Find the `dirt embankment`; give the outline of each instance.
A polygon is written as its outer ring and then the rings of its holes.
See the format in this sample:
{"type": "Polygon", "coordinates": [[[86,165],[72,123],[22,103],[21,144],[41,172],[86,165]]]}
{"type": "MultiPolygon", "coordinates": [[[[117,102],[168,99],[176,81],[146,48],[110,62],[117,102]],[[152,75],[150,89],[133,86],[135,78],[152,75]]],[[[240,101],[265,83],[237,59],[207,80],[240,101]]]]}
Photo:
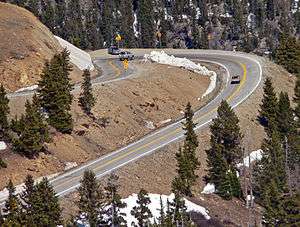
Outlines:
{"type": "MultiPolygon", "coordinates": [[[[157,152],[153,154],[128,165],[116,171],[120,177],[121,193],[124,197],[137,192],[142,188],[152,193],[156,193],[167,194],[171,193],[171,182],[176,174],[176,165],[175,154],[178,150],[180,143],[174,143],[161,149],[157,152]]],[[[198,171],[199,178],[194,189],[195,196],[192,200],[208,209],[211,216],[221,220],[225,226],[246,226],[250,223],[254,224],[254,216],[257,222],[261,217],[261,210],[258,206],[252,216],[251,216],[243,201],[235,200],[229,201],[225,201],[215,195],[205,195],[201,194],[204,184],[203,178],[206,173],[206,155],[205,150],[209,148],[209,144],[210,134],[209,129],[204,129],[198,133],[200,145],[197,151],[197,155],[201,163],[201,167],[198,171]]],[[[243,143],[246,151],[252,151],[260,148],[260,145],[265,135],[263,129],[256,120],[260,103],[263,95],[263,86],[261,85],[245,102],[238,106],[235,110],[240,120],[242,132],[245,136],[243,143]]],[[[295,81],[295,77],[286,72],[283,68],[274,64],[267,60],[259,58],[263,66],[264,78],[268,76],[272,78],[277,91],[287,91],[292,98],[295,81]]],[[[69,201],[74,201],[76,194],[72,194],[62,202],[65,207],[71,207],[72,203],[69,201]]],[[[101,181],[105,182],[106,178],[101,181]]]]}
{"type": "MultiPolygon", "coordinates": [[[[36,177],[49,174],[63,170],[66,162],[76,162],[80,164],[88,160],[107,153],[115,149],[135,140],[151,131],[155,128],[165,125],[164,121],[171,119],[173,120],[181,116],[187,102],[191,101],[192,105],[199,107],[202,105],[204,100],[198,100],[206,90],[210,82],[209,78],[185,70],[167,66],[149,63],[136,63],[137,70],[142,73],[137,75],[133,78],[97,86],[94,87],[94,94],[96,98],[96,105],[94,108],[94,113],[96,120],[92,120],[85,115],[77,105],[78,94],[75,95],[72,110],[75,126],[73,135],[64,135],[58,134],[54,136],[52,143],[48,144],[50,155],[43,155],[35,160],[28,160],[10,152],[2,154],[4,160],[8,162],[8,169],[1,169],[0,182],[0,187],[4,187],[10,177],[16,183],[20,183],[24,178],[26,174],[30,174],[36,177]]],[[[12,115],[22,112],[25,98],[18,98],[11,99],[10,103],[12,115]]]]}
{"type": "MultiPolygon", "coordinates": [[[[0,79],[2,84],[10,91],[14,91],[20,88],[32,85],[38,81],[44,65],[45,61],[51,59],[55,53],[57,53],[62,50],[62,48],[47,27],[42,24],[35,16],[28,11],[20,7],[6,3],[0,3],[0,79]]],[[[78,78],[80,70],[74,66],[74,71],[72,74],[72,79],[78,78]]]]}

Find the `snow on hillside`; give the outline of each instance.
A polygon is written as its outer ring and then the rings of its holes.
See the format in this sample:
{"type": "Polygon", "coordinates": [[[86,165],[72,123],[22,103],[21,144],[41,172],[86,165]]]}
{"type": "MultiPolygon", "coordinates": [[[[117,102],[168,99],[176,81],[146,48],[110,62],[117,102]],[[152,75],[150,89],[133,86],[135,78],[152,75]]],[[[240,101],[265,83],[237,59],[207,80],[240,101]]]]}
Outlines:
{"type": "Polygon", "coordinates": [[[215,72],[213,71],[208,70],[207,68],[188,59],[184,58],[174,57],[176,56],[166,54],[164,51],[151,51],[151,53],[149,54],[145,54],[144,58],[147,60],[150,60],[157,63],[169,65],[183,68],[194,72],[205,76],[209,76],[211,81],[209,86],[205,93],[202,96],[202,98],[206,96],[212,92],[215,89],[217,80],[217,76],[215,72]]]}
{"type": "Polygon", "coordinates": [[[204,188],[202,192],[200,193],[205,194],[210,194],[215,193],[215,185],[212,183],[208,183],[204,188]]]}
{"type": "MultiPolygon", "coordinates": [[[[171,202],[174,198],[174,194],[169,195],[169,196],[165,195],[153,194],[149,194],[150,199],[151,201],[151,205],[150,203],[149,208],[154,218],[151,219],[152,224],[154,221],[154,219],[158,219],[160,215],[159,208],[160,210],[160,196],[161,196],[163,204],[166,213],[167,201],[168,200],[171,202]]],[[[130,213],[130,212],[135,205],[136,207],[137,194],[133,194],[127,198],[122,200],[124,202],[127,204],[127,207],[121,210],[122,213],[123,211],[126,215],[127,226],[131,226],[132,221],[136,224],[137,224],[136,220],[130,213]]],[[[184,199],[185,200],[185,204],[188,212],[190,211],[194,211],[202,214],[207,220],[211,217],[208,215],[208,211],[203,207],[189,201],[190,200],[184,199]]]]}
{"type": "Polygon", "coordinates": [[[33,91],[37,89],[38,87],[38,85],[31,85],[33,86],[26,87],[19,89],[16,91],[14,92],[18,92],[17,93],[19,92],[32,91],[33,91]]]}
{"type": "Polygon", "coordinates": [[[4,141],[0,141],[0,151],[3,150],[5,150],[7,147],[6,143],[4,141]]]}
{"type": "Polygon", "coordinates": [[[55,36],[55,37],[63,48],[67,48],[67,49],[70,53],[70,58],[71,62],[77,66],[80,70],[88,69],[92,71],[93,69],[94,71],[94,66],[91,59],[90,55],[86,52],[78,48],[72,44],[57,36],[55,36]]]}
{"type": "Polygon", "coordinates": [[[238,162],[237,167],[241,167],[244,166],[249,167],[252,162],[261,160],[262,158],[263,152],[264,151],[260,149],[252,152],[251,152],[249,156],[247,156],[243,159],[243,163],[239,163],[238,162]]]}

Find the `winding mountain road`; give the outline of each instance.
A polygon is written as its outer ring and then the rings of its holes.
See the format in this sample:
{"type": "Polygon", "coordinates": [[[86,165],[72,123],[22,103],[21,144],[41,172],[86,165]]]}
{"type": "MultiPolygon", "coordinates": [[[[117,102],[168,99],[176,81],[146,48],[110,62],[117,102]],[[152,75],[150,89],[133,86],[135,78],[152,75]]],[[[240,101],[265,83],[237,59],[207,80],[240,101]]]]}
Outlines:
{"type": "MultiPolygon", "coordinates": [[[[194,60],[201,60],[216,63],[225,68],[226,72],[225,86],[217,96],[205,106],[195,113],[194,121],[197,123],[197,131],[209,125],[212,119],[216,117],[216,110],[222,100],[227,100],[233,108],[247,99],[255,90],[261,82],[262,78],[262,68],[259,62],[253,56],[239,53],[218,51],[184,50],[171,50],[165,51],[180,57],[185,57],[194,60]],[[230,84],[230,77],[237,74],[241,76],[241,83],[236,85],[230,84]]],[[[79,185],[80,180],[85,170],[93,170],[98,178],[116,169],[153,152],[166,145],[179,140],[183,137],[182,120],[179,121],[157,130],[149,134],[135,142],[118,150],[66,172],[51,180],[52,185],[59,196],[65,195],[75,190],[79,185]]],[[[104,79],[96,78],[93,82],[96,84],[114,80],[126,79],[131,74],[122,75],[121,71],[116,75],[112,72],[107,74],[104,79]]],[[[95,64],[103,67],[103,60],[120,64],[116,59],[112,58],[109,61],[108,56],[99,55],[94,60],[95,64]]],[[[146,51],[136,50],[135,54],[141,57],[146,51]]],[[[121,65],[116,66],[120,71],[121,65]]],[[[0,198],[0,203],[2,202],[4,198],[0,198]]]]}

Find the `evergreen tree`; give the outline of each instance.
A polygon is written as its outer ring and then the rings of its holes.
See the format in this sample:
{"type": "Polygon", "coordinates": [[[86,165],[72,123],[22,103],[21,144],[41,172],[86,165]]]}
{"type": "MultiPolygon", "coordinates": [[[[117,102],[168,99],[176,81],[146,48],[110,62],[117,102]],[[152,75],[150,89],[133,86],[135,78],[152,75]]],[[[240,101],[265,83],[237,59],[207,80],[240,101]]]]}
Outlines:
{"type": "Polygon", "coordinates": [[[284,214],[285,214],[284,219],[279,221],[281,223],[278,225],[283,227],[286,226],[299,226],[300,224],[300,195],[299,193],[291,196],[285,196],[283,200],[283,204],[284,214]]]}
{"type": "Polygon", "coordinates": [[[15,193],[15,188],[11,180],[10,180],[6,188],[8,188],[7,189],[9,193],[8,198],[5,203],[4,208],[3,210],[5,215],[4,216],[5,220],[4,222],[4,226],[21,226],[21,219],[22,213],[20,200],[19,199],[15,193]]]}
{"type": "Polygon", "coordinates": [[[108,180],[107,186],[105,187],[107,200],[107,205],[108,209],[106,213],[107,217],[108,217],[107,224],[107,225],[112,226],[110,225],[117,226],[126,226],[126,221],[124,217],[126,214],[121,212],[120,209],[127,207],[126,203],[125,203],[121,201],[121,197],[118,193],[118,190],[119,186],[118,181],[119,177],[115,174],[111,174],[108,180]]]}
{"type": "Polygon", "coordinates": [[[282,138],[287,137],[295,130],[294,121],[293,111],[290,105],[290,102],[288,94],[286,93],[281,92],[279,97],[278,106],[278,110],[277,119],[278,129],[280,134],[282,138]]]}
{"type": "Polygon", "coordinates": [[[285,162],[285,158],[280,138],[278,131],[273,131],[271,136],[264,140],[262,147],[263,152],[263,156],[261,160],[256,162],[254,170],[254,176],[255,182],[254,187],[254,191],[259,202],[263,201],[264,194],[271,184],[275,184],[276,189],[280,193],[282,193],[286,187],[285,162]]]}
{"type": "Polygon", "coordinates": [[[166,218],[165,211],[161,195],[160,198],[160,207],[159,211],[160,215],[158,219],[158,224],[161,226],[163,226],[165,223],[166,218]]]}
{"type": "Polygon", "coordinates": [[[294,102],[296,106],[294,112],[297,118],[297,127],[299,127],[300,125],[300,76],[298,76],[297,79],[294,91],[295,95],[294,100],[294,102]]]}
{"type": "Polygon", "coordinates": [[[148,206],[151,202],[151,201],[148,195],[147,191],[146,191],[143,189],[142,188],[138,194],[138,198],[136,202],[137,204],[137,206],[133,207],[133,209],[131,211],[131,215],[132,215],[136,218],[138,222],[138,226],[143,227],[149,226],[150,222],[150,218],[152,218],[152,214],[148,206]]]}
{"type": "Polygon", "coordinates": [[[61,211],[60,205],[59,204],[58,197],[55,192],[53,188],[49,182],[47,178],[43,178],[43,180],[39,183],[35,185],[35,189],[29,201],[31,205],[31,211],[32,219],[31,219],[35,227],[36,226],[54,226],[62,224],[61,211]]]}
{"type": "Polygon", "coordinates": [[[214,183],[217,191],[220,196],[226,199],[230,199],[233,197],[241,197],[241,189],[240,185],[239,180],[236,175],[236,164],[240,162],[242,150],[241,145],[242,136],[239,125],[239,120],[232,109],[226,101],[222,101],[217,111],[218,115],[213,121],[212,125],[210,127],[211,133],[211,137],[210,141],[211,147],[210,149],[206,151],[207,155],[207,159],[208,173],[207,177],[210,182],[214,183]]]}
{"type": "Polygon", "coordinates": [[[191,108],[190,102],[188,103],[185,111],[185,120],[183,129],[185,130],[185,139],[183,147],[178,150],[180,151],[176,154],[177,166],[177,170],[178,176],[174,179],[172,183],[174,188],[175,188],[185,195],[190,196],[192,195],[191,187],[193,186],[198,176],[197,176],[195,172],[199,167],[200,164],[196,156],[196,149],[198,146],[198,141],[197,136],[194,130],[196,126],[193,122],[193,118],[194,114],[191,108]]]}
{"type": "Polygon", "coordinates": [[[109,0],[104,0],[102,16],[103,24],[103,32],[104,40],[106,44],[106,46],[110,46],[111,43],[112,45],[116,34],[115,17],[114,18],[115,13],[113,13],[114,6],[113,1],[109,0]]]}
{"type": "Polygon", "coordinates": [[[79,98],[79,103],[84,112],[88,115],[91,115],[91,110],[92,108],[95,104],[95,99],[92,93],[92,89],[91,78],[89,70],[84,70],[83,77],[83,82],[81,88],[82,86],[82,92],[79,98]]]}
{"type": "Polygon", "coordinates": [[[70,64],[69,55],[68,51],[66,49],[59,54],[56,54],[52,59],[50,63],[46,63],[42,74],[39,82],[38,95],[42,106],[49,116],[48,120],[49,124],[55,128],[59,131],[63,133],[70,133],[73,128],[73,124],[72,117],[70,113],[71,106],[73,97],[71,93],[72,87],[70,81],[69,74],[72,68],[70,64]]]}
{"type": "Polygon", "coordinates": [[[10,113],[9,106],[9,100],[6,96],[6,91],[2,84],[0,87],[0,140],[2,140],[7,141],[9,136],[8,135],[9,126],[8,115],[10,113]]]}
{"type": "Polygon", "coordinates": [[[217,144],[221,146],[222,150],[223,156],[228,164],[229,165],[233,165],[239,163],[242,156],[242,151],[241,144],[242,136],[239,125],[239,120],[233,110],[226,101],[223,100],[220,105],[217,111],[218,117],[214,119],[212,125],[210,126],[211,134],[211,144],[217,144]]]}
{"type": "Polygon", "coordinates": [[[120,23],[120,27],[121,33],[123,37],[124,41],[124,47],[128,48],[132,48],[136,47],[136,44],[134,31],[133,27],[134,21],[133,10],[133,6],[132,1],[122,0],[120,0],[120,9],[122,17],[120,23]]]}
{"type": "Polygon", "coordinates": [[[286,68],[290,73],[299,74],[300,72],[300,41],[297,41],[295,37],[291,37],[291,36],[287,37],[283,34],[280,39],[280,43],[275,53],[275,62],[279,64],[286,68]]]}
{"type": "Polygon", "coordinates": [[[24,127],[21,133],[19,138],[15,140],[14,145],[15,150],[21,154],[22,154],[29,158],[33,158],[37,156],[40,152],[44,151],[44,143],[49,141],[49,135],[47,126],[44,122],[43,116],[40,111],[40,107],[38,99],[35,94],[33,98],[33,103],[29,103],[28,99],[25,105],[26,111],[23,121],[25,122],[21,123],[24,127]]]}
{"type": "Polygon", "coordinates": [[[174,199],[170,204],[170,208],[169,208],[172,215],[172,218],[173,226],[191,226],[191,222],[189,218],[189,216],[187,212],[187,208],[185,204],[185,201],[183,197],[179,191],[175,191],[173,190],[174,195],[174,199]]]}
{"type": "Polygon", "coordinates": [[[30,226],[34,226],[34,220],[33,216],[34,212],[33,207],[31,203],[33,201],[33,197],[36,190],[34,183],[33,177],[31,175],[27,175],[24,184],[25,184],[24,191],[21,195],[22,202],[24,211],[23,216],[24,214],[23,219],[29,227],[30,226]]]}
{"type": "Polygon", "coordinates": [[[80,198],[78,202],[78,206],[79,210],[78,218],[81,219],[87,220],[88,222],[91,227],[95,227],[100,225],[103,218],[102,216],[103,214],[104,197],[101,192],[100,186],[96,179],[95,174],[91,171],[85,171],[84,174],[83,178],[80,183],[81,184],[79,188],[78,189],[79,196],[80,198]]]}
{"type": "Polygon", "coordinates": [[[272,133],[273,130],[277,127],[276,120],[278,112],[278,102],[271,79],[271,78],[268,77],[265,82],[264,87],[264,93],[262,101],[262,104],[260,105],[259,118],[265,129],[267,133],[272,133]]]}
{"type": "Polygon", "coordinates": [[[55,28],[55,11],[51,1],[49,0],[41,0],[41,11],[40,18],[41,22],[45,25],[51,30],[53,31],[55,28]]]}
{"type": "Polygon", "coordinates": [[[151,48],[155,47],[155,29],[154,22],[153,5],[153,1],[151,0],[140,0],[138,4],[138,14],[137,14],[140,30],[140,34],[141,46],[144,48],[151,48]]]}

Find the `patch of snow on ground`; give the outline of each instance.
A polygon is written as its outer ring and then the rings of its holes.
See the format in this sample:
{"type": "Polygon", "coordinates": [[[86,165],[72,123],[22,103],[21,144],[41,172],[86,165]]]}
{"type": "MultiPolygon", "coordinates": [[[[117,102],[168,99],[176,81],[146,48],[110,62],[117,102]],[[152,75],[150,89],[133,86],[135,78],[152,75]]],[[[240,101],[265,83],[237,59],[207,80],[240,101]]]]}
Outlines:
{"type": "Polygon", "coordinates": [[[205,194],[210,194],[215,193],[215,185],[212,183],[208,183],[204,188],[202,192],[200,193],[205,194]]]}
{"type": "Polygon", "coordinates": [[[0,141],[0,151],[3,150],[5,150],[7,147],[6,143],[4,141],[0,141]]]}
{"type": "Polygon", "coordinates": [[[215,89],[217,80],[217,76],[215,72],[213,71],[208,70],[206,67],[202,66],[198,63],[198,64],[186,58],[181,58],[166,54],[164,51],[151,51],[151,53],[149,54],[145,54],[144,59],[146,60],[150,60],[157,63],[169,65],[183,68],[194,72],[205,76],[209,76],[211,81],[209,86],[205,93],[202,96],[202,98],[206,96],[212,92],[215,89]]]}
{"type": "Polygon", "coordinates": [[[75,162],[67,162],[66,161],[64,170],[68,170],[78,166],[79,165],[75,162]]]}
{"type": "Polygon", "coordinates": [[[256,161],[258,161],[262,159],[263,152],[264,151],[260,149],[252,152],[251,152],[249,156],[247,156],[243,159],[243,163],[236,164],[238,168],[244,166],[249,167],[251,162],[256,161]]]}
{"type": "Polygon", "coordinates": [[[77,66],[80,70],[86,70],[84,69],[94,70],[94,66],[92,62],[92,60],[89,54],[86,52],[78,48],[72,44],[57,36],[55,36],[55,37],[63,48],[66,48],[70,53],[70,58],[71,62],[77,66]]]}
{"type": "Polygon", "coordinates": [[[22,88],[17,90],[16,92],[32,91],[36,90],[38,87],[38,85],[33,85],[31,86],[22,88]]]}
{"type": "Polygon", "coordinates": [[[146,127],[149,129],[155,129],[154,123],[151,121],[146,121],[146,127]]]}
{"type": "MultiPolygon", "coordinates": [[[[159,208],[160,210],[160,196],[161,196],[164,208],[165,213],[166,212],[167,206],[167,201],[168,199],[170,203],[174,198],[174,194],[169,195],[169,196],[165,195],[153,194],[149,194],[149,197],[151,201],[151,204],[149,204],[149,209],[150,209],[153,216],[151,220],[152,224],[154,221],[154,219],[158,219],[160,215],[159,208]]],[[[136,220],[130,213],[134,206],[136,206],[137,194],[133,194],[126,199],[122,199],[122,201],[126,203],[127,207],[121,210],[122,213],[123,211],[126,215],[127,226],[131,226],[132,221],[133,223],[137,224],[136,220]]],[[[208,211],[203,207],[189,201],[190,200],[184,199],[185,200],[185,204],[188,212],[190,211],[194,211],[202,214],[207,220],[211,217],[208,215],[208,211]]]]}

